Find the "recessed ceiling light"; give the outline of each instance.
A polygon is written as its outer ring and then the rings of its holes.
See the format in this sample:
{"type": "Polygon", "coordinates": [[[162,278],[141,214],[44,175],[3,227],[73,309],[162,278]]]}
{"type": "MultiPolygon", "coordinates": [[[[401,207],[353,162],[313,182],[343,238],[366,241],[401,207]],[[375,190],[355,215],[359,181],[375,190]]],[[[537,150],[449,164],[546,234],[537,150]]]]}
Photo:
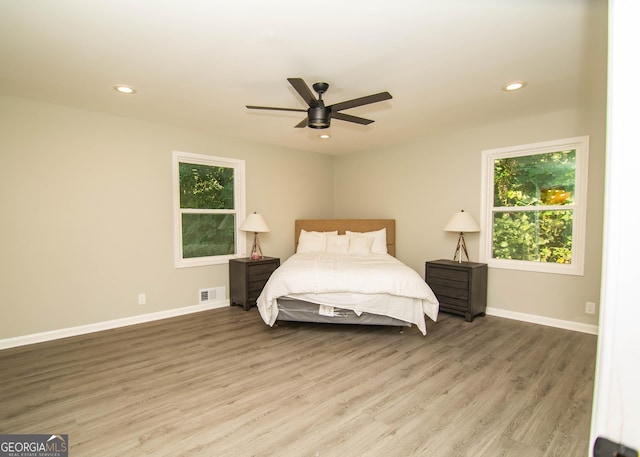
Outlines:
{"type": "Polygon", "coordinates": [[[527,85],[527,81],[516,81],[509,83],[505,84],[502,86],[502,90],[509,92],[514,91],[516,91],[523,88],[527,85]]]}
{"type": "Polygon", "coordinates": [[[136,89],[130,86],[124,85],[116,85],[112,87],[118,92],[124,94],[134,94],[137,92],[136,89]]]}
{"type": "Polygon", "coordinates": [[[329,139],[330,137],[330,135],[328,134],[322,134],[318,136],[322,139],[329,139]]]}

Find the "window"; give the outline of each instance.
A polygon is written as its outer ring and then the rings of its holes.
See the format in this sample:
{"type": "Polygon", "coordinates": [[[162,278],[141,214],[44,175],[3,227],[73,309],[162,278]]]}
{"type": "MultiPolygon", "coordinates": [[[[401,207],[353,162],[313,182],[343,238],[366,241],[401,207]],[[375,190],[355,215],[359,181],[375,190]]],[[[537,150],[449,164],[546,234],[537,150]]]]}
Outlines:
{"type": "Polygon", "coordinates": [[[578,275],[583,275],[586,214],[586,201],[588,154],[588,136],[483,151],[483,175],[480,258],[492,267],[578,275]]]}
{"type": "Polygon", "coordinates": [[[174,151],[173,156],[174,205],[175,219],[175,267],[197,266],[224,263],[241,252],[245,252],[245,236],[240,236],[238,218],[244,216],[244,161],[218,157],[174,151]]]}

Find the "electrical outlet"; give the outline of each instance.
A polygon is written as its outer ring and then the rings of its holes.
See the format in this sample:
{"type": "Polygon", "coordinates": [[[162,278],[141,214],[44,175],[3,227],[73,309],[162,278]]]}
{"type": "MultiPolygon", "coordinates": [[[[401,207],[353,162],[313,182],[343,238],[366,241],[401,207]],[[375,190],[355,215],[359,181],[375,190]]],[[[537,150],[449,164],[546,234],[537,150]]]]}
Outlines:
{"type": "Polygon", "coordinates": [[[596,304],[593,302],[586,302],[585,307],[585,313],[590,314],[595,314],[596,304]]]}
{"type": "Polygon", "coordinates": [[[140,294],[138,294],[138,303],[139,305],[143,305],[146,304],[146,294],[142,293],[140,294]]]}

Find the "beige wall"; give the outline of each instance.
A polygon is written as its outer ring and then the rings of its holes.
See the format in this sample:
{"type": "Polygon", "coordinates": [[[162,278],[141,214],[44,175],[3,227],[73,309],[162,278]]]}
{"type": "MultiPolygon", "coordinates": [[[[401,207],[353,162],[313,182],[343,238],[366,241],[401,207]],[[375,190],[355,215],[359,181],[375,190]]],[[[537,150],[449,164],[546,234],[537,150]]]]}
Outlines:
{"type": "MultiPolygon", "coordinates": [[[[605,144],[604,106],[600,116],[585,116],[584,110],[569,110],[496,124],[447,132],[391,148],[339,157],[336,161],[336,217],[388,217],[397,219],[397,257],[424,275],[424,261],[452,257],[458,236],[443,231],[444,226],[455,212],[465,208],[480,223],[481,150],[584,135],[590,135],[590,153],[586,265],[583,277],[494,269],[489,272],[488,307],[592,325],[597,325],[597,316],[584,314],[585,301],[599,302],[602,229],[605,144]]],[[[478,261],[479,234],[468,234],[466,238],[472,260],[478,261]]]]}
{"type": "Polygon", "coordinates": [[[286,258],[293,250],[293,220],[305,217],[331,217],[333,213],[333,158],[325,155],[283,150],[242,142],[209,137],[186,130],[14,98],[0,97],[0,193],[2,254],[0,258],[0,339],[89,324],[194,305],[198,302],[197,289],[228,285],[227,265],[175,269],[173,260],[172,151],[176,150],[244,159],[246,163],[247,193],[247,211],[261,212],[272,231],[261,238],[264,254],[286,258]],[[147,305],[137,305],[138,293],[147,293],[147,305]]]}
{"type": "MultiPolygon", "coordinates": [[[[175,269],[173,265],[173,222],[171,186],[171,151],[176,150],[246,159],[247,189],[247,211],[261,211],[272,231],[261,236],[264,254],[287,258],[293,251],[293,221],[298,218],[345,217],[387,217],[397,219],[397,255],[423,275],[425,260],[452,257],[456,237],[441,230],[454,211],[464,208],[479,220],[481,150],[579,135],[591,135],[586,268],[584,278],[492,269],[489,282],[489,307],[596,325],[597,317],[584,314],[584,301],[599,301],[604,165],[604,109],[587,116],[584,110],[571,110],[436,135],[388,149],[337,157],[276,149],[243,142],[218,139],[180,129],[42,103],[0,97],[1,155],[0,205],[3,217],[0,229],[4,247],[0,262],[0,338],[9,338],[178,308],[197,304],[197,289],[228,285],[227,265],[175,269]],[[147,305],[137,305],[137,293],[147,293],[147,305]]],[[[478,259],[478,234],[467,236],[472,259],[478,259]]]]}

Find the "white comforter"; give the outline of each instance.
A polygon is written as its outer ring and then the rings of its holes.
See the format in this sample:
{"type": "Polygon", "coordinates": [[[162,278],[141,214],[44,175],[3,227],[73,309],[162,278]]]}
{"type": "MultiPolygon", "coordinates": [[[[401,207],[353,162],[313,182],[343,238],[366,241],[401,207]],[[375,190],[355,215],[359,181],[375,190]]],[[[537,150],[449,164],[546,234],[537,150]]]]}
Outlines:
{"type": "Polygon", "coordinates": [[[432,291],[418,273],[389,254],[378,254],[363,256],[346,255],[323,253],[297,253],[284,262],[271,276],[257,300],[258,309],[265,323],[271,326],[275,323],[278,313],[277,298],[284,296],[303,299],[320,304],[339,304],[341,308],[350,309],[359,314],[363,312],[388,316],[415,324],[426,335],[425,314],[435,322],[438,314],[438,301],[432,291]]]}

